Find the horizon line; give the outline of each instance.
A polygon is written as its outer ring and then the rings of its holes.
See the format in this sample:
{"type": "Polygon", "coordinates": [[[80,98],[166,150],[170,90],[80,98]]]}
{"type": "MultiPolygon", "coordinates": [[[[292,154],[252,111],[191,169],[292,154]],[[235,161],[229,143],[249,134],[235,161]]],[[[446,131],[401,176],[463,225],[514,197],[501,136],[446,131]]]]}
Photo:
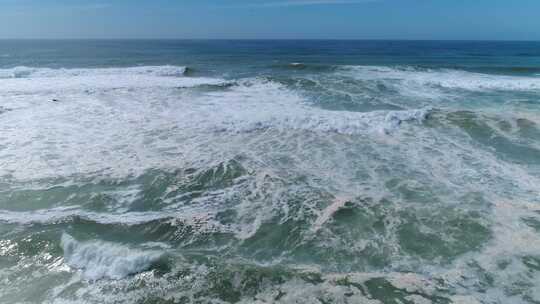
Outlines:
{"type": "Polygon", "coordinates": [[[0,41],[14,40],[55,41],[64,41],[69,40],[76,41],[80,41],[84,40],[89,41],[112,41],[116,40],[131,41],[139,41],[143,40],[150,41],[396,41],[427,42],[431,41],[446,42],[540,42],[540,40],[516,39],[517,40],[509,39],[429,39],[407,38],[172,38],[174,37],[168,38],[133,38],[129,37],[121,38],[78,38],[74,37],[58,38],[36,38],[32,37],[16,38],[0,37],[0,41]]]}

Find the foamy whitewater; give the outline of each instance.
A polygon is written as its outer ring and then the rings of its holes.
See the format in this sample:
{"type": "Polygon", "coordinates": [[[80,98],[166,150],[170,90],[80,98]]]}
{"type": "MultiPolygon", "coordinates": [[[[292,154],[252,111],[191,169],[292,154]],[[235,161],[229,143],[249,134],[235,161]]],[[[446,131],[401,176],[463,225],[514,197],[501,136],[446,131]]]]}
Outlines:
{"type": "Polygon", "coordinates": [[[104,278],[109,279],[121,279],[129,275],[147,270],[160,258],[161,253],[157,252],[146,252],[132,249],[111,243],[101,242],[96,242],[80,243],[74,239],[69,235],[64,233],[61,239],[61,243],[64,254],[65,263],[73,268],[82,270],[83,276],[89,280],[96,280],[104,278]]]}
{"type": "Polygon", "coordinates": [[[332,56],[317,48],[316,42],[151,42],[135,41],[19,42],[0,45],[0,63],[0,303],[420,303],[540,303],[540,124],[540,45],[502,44],[494,51],[492,45],[396,42],[404,57],[385,52],[381,42],[324,42],[332,56]],[[451,52],[444,59],[438,55],[441,48],[451,52]],[[518,54],[534,52],[539,56],[522,58],[518,54]],[[314,50],[312,56],[301,55],[306,48],[314,50]],[[490,56],[474,57],[480,50],[490,56]],[[98,50],[92,58],[88,48],[98,50]]]}

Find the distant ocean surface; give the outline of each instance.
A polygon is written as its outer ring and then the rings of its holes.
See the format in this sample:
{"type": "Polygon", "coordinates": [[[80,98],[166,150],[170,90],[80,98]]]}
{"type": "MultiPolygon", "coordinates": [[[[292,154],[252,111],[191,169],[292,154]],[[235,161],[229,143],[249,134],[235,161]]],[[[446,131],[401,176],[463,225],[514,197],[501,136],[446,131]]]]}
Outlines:
{"type": "Polygon", "coordinates": [[[101,303],[169,304],[174,303],[314,303],[419,304],[540,303],[540,42],[315,41],[272,41],[0,40],[0,303],[101,303]]]}

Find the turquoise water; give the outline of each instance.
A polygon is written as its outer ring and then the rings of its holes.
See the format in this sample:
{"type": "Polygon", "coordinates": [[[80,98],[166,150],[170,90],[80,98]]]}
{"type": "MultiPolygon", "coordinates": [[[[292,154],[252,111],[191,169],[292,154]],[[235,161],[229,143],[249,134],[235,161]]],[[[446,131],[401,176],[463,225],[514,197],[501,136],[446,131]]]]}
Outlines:
{"type": "Polygon", "coordinates": [[[540,42],[274,41],[1,41],[0,53],[0,303],[480,303],[540,303],[540,42]]]}

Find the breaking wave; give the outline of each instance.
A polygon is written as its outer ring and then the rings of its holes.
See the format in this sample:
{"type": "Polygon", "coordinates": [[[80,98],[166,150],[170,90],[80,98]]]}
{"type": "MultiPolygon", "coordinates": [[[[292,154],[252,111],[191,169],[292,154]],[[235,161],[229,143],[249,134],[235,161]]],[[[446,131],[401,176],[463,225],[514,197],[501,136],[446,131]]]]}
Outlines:
{"type": "Polygon", "coordinates": [[[344,66],[338,74],[348,75],[358,79],[367,80],[381,80],[398,81],[403,83],[403,85],[412,85],[422,87],[428,86],[437,87],[448,89],[458,89],[474,91],[496,90],[517,91],[536,91],[540,90],[540,78],[534,77],[497,75],[469,72],[461,70],[443,69],[434,70],[409,67],[403,67],[399,68],[378,66],[344,66]]]}
{"type": "Polygon", "coordinates": [[[121,76],[143,75],[165,77],[179,77],[184,76],[190,68],[183,66],[168,66],[145,66],[118,68],[78,68],[68,69],[64,68],[60,69],[44,68],[20,66],[8,69],[0,69],[0,79],[19,78],[40,78],[63,77],[92,76],[114,75],[121,76]]]}
{"type": "Polygon", "coordinates": [[[170,161],[177,163],[176,155],[206,141],[226,133],[233,135],[268,131],[286,132],[293,130],[305,132],[334,133],[348,135],[368,135],[379,136],[397,131],[403,122],[422,123],[430,112],[430,108],[393,111],[354,112],[325,110],[315,107],[299,92],[294,91],[279,83],[257,78],[239,80],[236,85],[223,90],[210,90],[203,92],[177,91],[177,86],[222,83],[220,79],[162,77],[131,80],[125,77],[114,76],[114,80],[102,79],[52,78],[28,83],[23,79],[8,79],[5,86],[0,87],[0,91],[13,89],[32,92],[32,96],[20,96],[18,92],[5,95],[6,107],[16,108],[3,118],[2,123],[7,126],[19,126],[5,129],[4,138],[11,142],[0,154],[6,157],[2,171],[9,174],[34,176],[67,175],[71,172],[97,172],[106,168],[132,170],[138,168],[142,170],[170,165],[167,155],[171,155],[170,161]],[[54,157],[50,159],[36,159],[31,155],[39,150],[54,157]],[[22,171],[19,165],[21,158],[27,158],[28,167],[22,171]],[[110,91],[106,89],[124,85],[131,90],[110,91]],[[168,154],[162,154],[163,149],[169,150],[168,154]],[[61,87],[68,90],[53,90],[61,87]],[[56,159],[62,163],[55,165],[56,159]],[[155,136],[156,132],[163,136],[155,136]]]}
{"type": "Polygon", "coordinates": [[[63,248],[65,262],[72,268],[80,269],[84,277],[89,280],[97,280],[105,278],[112,279],[121,279],[133,274],[147,270],[163,256],[163,252],[151,251],[143,251],[112,243],[98,241],[80,242],[76,240],[68,234],[64,233],[61,240],[61,244],[63,248]]]}
{"type": "Polygon", "coordinates": [[[114,89],[168,88],[194,87],[205,84],[216,85],[225,82],[221,79],[202,77],[190,77],[186,76],[187,67],[165,66],[148,66],[146,67],[79,69],[59,69],[22,67],[0,70],[0,79],[3,83],[0,87],[0,92],[7,93],[18,93],[35,94],[41,92],[49,92],[55,95],[60,95],[66,92],[81,92],[87,94],[98,91],[114,89]]]}

